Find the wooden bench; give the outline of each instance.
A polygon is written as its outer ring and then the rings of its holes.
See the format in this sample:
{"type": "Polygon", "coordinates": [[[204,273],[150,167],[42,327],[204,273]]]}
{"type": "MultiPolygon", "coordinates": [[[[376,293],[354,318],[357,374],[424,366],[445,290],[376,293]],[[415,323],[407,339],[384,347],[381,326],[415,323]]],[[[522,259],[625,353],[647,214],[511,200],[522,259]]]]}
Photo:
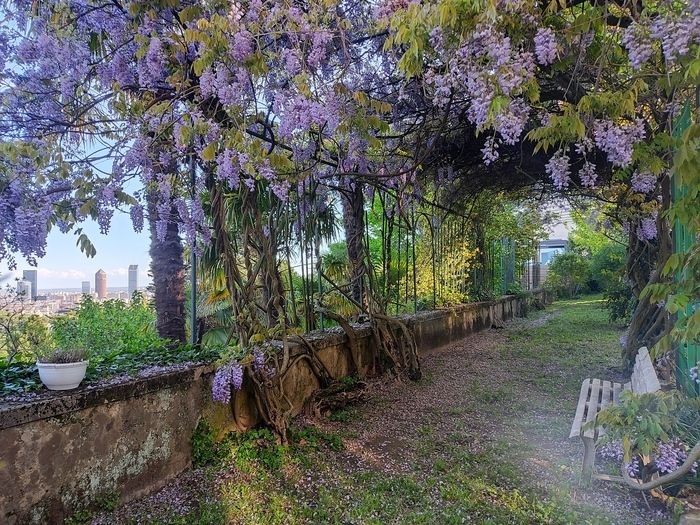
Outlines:
{"type": "MultiPolygon", "coordinates": [[[[581,480],[584,485],[590,483],[595,461],[596,444],[605,431],[593,423],[596,419],[598,413],[608,405],[619,403],[621,393],[626,390],[630,390],[636,394],[650,393],[660,390],[660,384],[652,363],[650,356],[646,347],[641,347],[637,354],[630,382],[624,384],[596,379],[585,379],[582,384],[575,416],[573,421],[569,438],[578,437],[582,439],[584,447],[584,454],[581,480]]],[[[610,476],[596,475],[595,477],[601,479],[611,479],[610,476]]]]}

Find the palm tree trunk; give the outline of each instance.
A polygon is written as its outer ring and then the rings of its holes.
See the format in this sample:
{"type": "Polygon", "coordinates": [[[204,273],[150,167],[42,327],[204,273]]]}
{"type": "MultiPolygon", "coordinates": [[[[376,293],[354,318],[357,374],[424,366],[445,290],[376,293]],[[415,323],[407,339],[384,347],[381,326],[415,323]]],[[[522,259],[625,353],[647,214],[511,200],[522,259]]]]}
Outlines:
{"type": "MultiPolygon", "coordinates": [[[[183,249],[177,224],[169,220],[164,240],[160,240],[157,235],[156,226],[158,220],[157,205],[157,195],[151,192],[147,196],[148,219],[151,239],[150,249],[151,267],[155,293],[156,325],[157,331],[160,337],[183,343],[186,341],[185,322],[185,271],[183,257],[183,249]]],[[[177,211],[173,209],[170,216],[176,216],[177,211]]]]}

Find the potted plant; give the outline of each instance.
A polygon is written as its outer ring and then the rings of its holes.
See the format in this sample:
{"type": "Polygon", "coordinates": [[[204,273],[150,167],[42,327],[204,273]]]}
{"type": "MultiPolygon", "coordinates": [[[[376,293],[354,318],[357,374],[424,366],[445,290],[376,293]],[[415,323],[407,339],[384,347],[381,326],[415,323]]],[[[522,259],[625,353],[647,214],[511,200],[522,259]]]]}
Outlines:
{"type": "Polygon", "coordinates": [[[37,353],[37,366],[42,383],[50,390],[68,390],[77,388],[85,376],[88,364],[87,355],[85,350],[76,348],[66,349],[54,349],[42,351],[37,353]]]}

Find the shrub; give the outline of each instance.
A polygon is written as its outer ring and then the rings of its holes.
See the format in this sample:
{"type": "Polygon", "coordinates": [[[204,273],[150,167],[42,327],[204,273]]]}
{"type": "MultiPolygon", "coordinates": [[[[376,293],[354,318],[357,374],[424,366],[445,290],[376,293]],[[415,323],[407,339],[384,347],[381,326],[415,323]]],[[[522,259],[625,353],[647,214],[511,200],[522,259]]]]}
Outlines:
{"type": "Polygon", "coordinates": [[[545,287],[560,297],[570,298],[576,296],[584,290],[590,273],[590,264],[588,260],[578,253],[572,252],[566,252],[556,256],[550,265],[545,284],[545,287]]]}
{"type": "Polygon", "coordinates": [[[609,318],[611,322],[620,322],[626,325],[630,320],[637,303],[637,300],[633,293],[626,279],[620,276],[606,287],[603,294],[606,309],[608,310],[609,318]]]}
{"type": "Polygon", "coordinates": [[[167,342],[159,337],[155,329],[155,312],[137,295],[129,304],[114,299],[99,303],[88,297],[84,298],[77,311],[54,319],[52,324],[54,340],[57,346],[62,348],[77,347],[87,349],[92,356],[133,353],[156,347],[163,347],[167,342]]]}
{"type": "Polygon", "coordinates": [[[0,355],[0,394],[16,394],[41,388],[34,363],[36,357],[45,362],[58,362],[54,359],[67,359],[66,351],[76,350],[89,359],[86,382],[93,382],[99,379],[120,374],[131,374],[150,366],[162,366],[187,362],[213,362],[218,356],[218,348],[204,348],[176,345],[158,336],[155,327],[155,312],[137,294],[132,302],[108,301],[97,303],[90,298],[85,298],[77,311],[52,319],[50,328],[46,318],[35,316],[9,318],[4,324],[0,317],[0,325],[10,326],[20,351],[12,353],[5,348],[5,356],[0,355]]]}
{"type": "Polygon", "coordinates": [[[34,356],[53,347],[49,324],[46,318],[33,314],[26,314],[24,310],[24,299],[12,289],[6,288],[0,291],[0,363],[9,366],[14,362],[33,361],[34,356]]]}
{"type": "Polygon", "coordinates": [[[625,324],[629,322],[637,301],[625,276],[626,247],[618,243],[610,242],[602,247],[599,251],[594,254],[591,265],[591,280],[593,289],[603,291],[605,306],[609,313],[610,322],[621,322],[625,324]]]}
{"type": "Polygon", "coordinates": [[[613,242],[609,242],[593,255],[590,268],[591,280],[596,291],[603,291],[609,288],[617,285],[617,283],[623,275],[627,255],[625,246],[621,244],[613,242]]]}

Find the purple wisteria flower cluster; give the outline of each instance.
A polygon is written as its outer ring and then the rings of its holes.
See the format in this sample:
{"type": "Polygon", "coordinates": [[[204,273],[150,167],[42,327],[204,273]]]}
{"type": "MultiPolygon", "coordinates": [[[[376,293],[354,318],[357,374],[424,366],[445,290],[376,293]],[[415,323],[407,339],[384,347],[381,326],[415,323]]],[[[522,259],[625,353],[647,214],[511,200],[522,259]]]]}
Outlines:
{"type": "Polygon", "coordinates": [[[609,161],[615,166],[624,168],[631,164],[634,145],[644,139],[646,135],[644,127],[644,122],[640,119],[636,119],[635,121],[624,124],[617,124],[607,120],[596,120],[594,124],[594,138],[596,146],[601,150],[606,153],[609,161]]]}
{"type": "Polygon", "coordinates": [[[552,63],[556,60],[558,53],[558,46],[554,32],[551,28],[548,27],[544,28],[539,28],[534,39],[535,47],[535,52],[538,62],[543,65],[548,65],[552,63]]]}
{"type": "Polygon", "coordinates": [[[644,240],[651,240],[656,238],[657,234],[657,212],[655,212],[650,215],[642,218],[639,223],[637,230],[637,235],[639,239],[644,240]]]}
{"type": "Polygon", "coordinates": [[[579,176],[582,186],[588,188],[593,188],[595,185],[598,177],[595,166],[594,164],[588,161],[585,161],[583,167],[579,171],[579,176]]]}
{"type": "Polygon", "coordinates": [[[235,361],[219,367],[215,374],[212,385],[212,397],[215,402],[226,404],[231,401],[232,388],[235,390],[240,390],[243,383],[243,369],[241,365],[235,361]]]}
{"type": "Polygon", "coordinates": [[[641,468],[642,464],[638,456],[634,456],[629,463],[625,464],[625,468],[628,474],[632,478],[638,478],[641,472],[641,468]]]}
{"type": "Polygon", "coordinates": [[[556,189],[561,190],[566,188],[570,183],[570,158],[560,150],[548,161],[545,168],[547,173],[550,177],[556,189]]]}
{"type": "Polygon", "coordinates": [[[664,58],[669,65],[673,65],[682,57],[688,54],[692,46],[700,43],[700,2],[692,0],[688,2],[679,4],[682,7],[674,12],[670,10],[664,14],[655,16],[651,21],[644,19],[632,23],[626,30],[622,38],[622,43],[628,51],[630,62],[633,68],[638,70],[654,56],[654,47],[660,45],[664,58]]]}
{"type": "MultiPolygon", "coordinates": [[[[661,443],[658,445],[654,455],[654,463],[656,467],[661,474],[667,474],[676,470],[685,462],[688,457],[688,446],[679,439],[675,438],[665,443],[661,443]]],[[[693,475],[697,475],[697,463],[695,463],[690,471],[693,475]]]]}
{"type": "Polygon", "coordinates": [[[700,385],[700,362],[694,366],[689,369],[689,376],[691,380],[700,385]]]}
{"type": "MultiPolygon", "coordinates": [[[[598,450],[600,457],[606,460],[618,463],[623,463],[624,457],[624,453],[622,445],[619,440],[615,440],[607,442],[601,446],[598,450]]],[[[639,476],[641,469],[641,462],[638,456],[634,456],[629,463],[624,463],[624,467],[630,477],[635,478],[639,476]]]]}
{"type": "MultiPolygon", "coordinates": [[[[656,447],[652,455],[652,461],[654,466],[660,474],[667,474],[675,471],[685,462],[688,456],[689,447],[678,438],[673,438],[667,442],[659,443],[656,447]]],[[[624,458],[623,449],[620,440],[616,440],[605,443],[598,450],[601,458],[618,463],[622,462],[624,458]]],[[[635,478],[639,476],[641,471],[642,463],[639,456],[634,456],[630,462],[625,464],[626,471],[631,477],[635,478]]],[[[692,475],[697,475],[697,462],[690,471],[692,475]]]]}
{"type": "Polygon", "coordinates": [[[648,27],[642,25],[634,21],[626,30],[622,38],[622,42],[628,52],[628,55],[633,68],[637,70],[652,57],[654,51],[651,38],[651,33],[648,27]]]}
{"type": "Polygon", "coordinates": [[[631,187],[633,191],[646,194],[651,193],[655,189],[657,182],[657,176],[649,172],[635,172],[631,178],[631,187]]]}
{"type": "Polygon", "coordinates": [[[265,352],[261,348],[256,348],[253,353],[253,370],[265,379],[269,379],[273,377],[276,371],[275,368],[267,364],[267,360],[265,352]]]}

